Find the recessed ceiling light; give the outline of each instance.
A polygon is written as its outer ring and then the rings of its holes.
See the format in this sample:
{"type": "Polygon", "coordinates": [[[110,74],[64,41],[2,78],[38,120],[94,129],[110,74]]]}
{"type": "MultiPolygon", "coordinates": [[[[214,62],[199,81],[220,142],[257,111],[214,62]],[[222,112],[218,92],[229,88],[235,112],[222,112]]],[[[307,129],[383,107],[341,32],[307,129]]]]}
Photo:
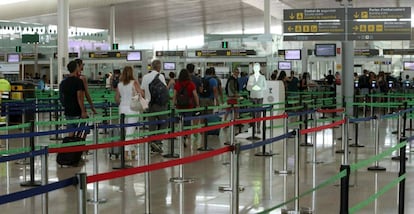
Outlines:
{"type": "Polygon", "coordinates": [[[0,3],[0,5],[5,5],[17,3],[28,1],[29,0],[1,0],[0,3]]]}

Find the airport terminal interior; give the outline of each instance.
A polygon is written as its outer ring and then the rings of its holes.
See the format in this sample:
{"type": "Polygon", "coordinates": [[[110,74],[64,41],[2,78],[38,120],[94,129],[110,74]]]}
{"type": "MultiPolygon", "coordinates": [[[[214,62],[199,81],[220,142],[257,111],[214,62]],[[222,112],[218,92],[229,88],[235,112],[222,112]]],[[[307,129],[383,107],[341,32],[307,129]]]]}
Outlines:
{"type": "Polygon", "coordinates": [[[412,142],[414,138],[414,77],[413,12],[414,2],[410,0],[180,0],[56,0],[0,0],[0,205],[1,213],[62,214],[109,213],[182,214],[260,213],[373,214],[414,213],[414,187],[411,183],[414,170],[412,142]],[[134,79],[144,88],[146,79],[157,66],[157,61],[166,84],[161,90],[168,91],[164,110],[155,109],[155,89],[149,84],[151,99],[148,108],[140,101],[141,109],[124,111],[117,102],[119,75],[132,67],[134,79]],[[80,59],[77,68],[82,71],[91,101],[83,100],[89,117],[83,119],[66,117],[61,82],[69,77],[70,63],[80,59]],[[194,66],[192,76],[199,101],[177,89],[181,84],[181,79],[194,66]],[[86,137],[66,142],[72,132],[85,133],[86,137]],[[62,156],[80,160],[72,164],[61,164],[62,156]],[[190,98],[189,107],[180,107],[182,96],[190,98]]]}

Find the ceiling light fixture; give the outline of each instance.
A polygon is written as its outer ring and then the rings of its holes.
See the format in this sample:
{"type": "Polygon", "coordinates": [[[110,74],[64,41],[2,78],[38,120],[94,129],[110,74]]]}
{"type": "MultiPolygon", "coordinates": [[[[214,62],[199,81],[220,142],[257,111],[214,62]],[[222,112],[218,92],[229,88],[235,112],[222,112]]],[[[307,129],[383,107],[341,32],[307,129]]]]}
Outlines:
{"type": "Polygon", "coordinates": [[[0,5],[6,5],[18,3],[27,1],[29,0],[2,0],[1,2],[0,0],[0,5]]]}

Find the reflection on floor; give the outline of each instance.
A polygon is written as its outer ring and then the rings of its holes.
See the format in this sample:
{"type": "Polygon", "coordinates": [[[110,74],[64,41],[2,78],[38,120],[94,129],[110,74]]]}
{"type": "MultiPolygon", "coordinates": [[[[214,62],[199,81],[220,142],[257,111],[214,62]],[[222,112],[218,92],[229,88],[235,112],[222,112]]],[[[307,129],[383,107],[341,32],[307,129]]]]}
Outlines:
{"type": "MultiPolygon", "coordinates": [[[[230,155],[227,154],[185,165],[183,173],[185,178],[195,178],[193,183],[180,184],[169,182],[170,178],[179,176],[179,166],[152,172],[150,176],[151,186],[150,197],[151,213],[162,214],[184,213],[188,214],[199,213],[230,213],[232,197],[230,193],[217,191],[220,186],[229,186],[230,167],[228,164],[230,155]]],[[[272,148],[267,147],[267,151],[278,153],[270,157],[254,156],[260,149],[242,152],[240,166],[240,184],[245,188],[240,194],[238,213],[257,213],[294,198],[294,176],[275,174],[275,170],[283,169],[283,154],[282,140],[273,144],[272,148]]],[[[300,193],[306,192],[339,172],[343,154],[335,152],[341,149],[341,128],[335,128],[317,132],[316,143],[312,134],[308,135],[308,141],[316,144],[316,159],[313,159],[314,147],[300,147],[300,158],[299,183],[300,193]]],[[[99,199],[107,199],[106,203],[96,204],[88,204],[88,213],[145,213],[145,174],[139,174],[99,183],[99,199]]],[[[398,177],[399,162],[391,160],[389,155],[379,161],[379,165],[388,169],[382,172],[368,171],[365,167],[351,174],[349,205],[352,207],[367,199],[398,177]]],[[[300,208],[309,209],[319,214],[339,213],[340,197],[339,181],[335,181],[300,199],[300,208]]],[[[12,162],[0,164],[0,191],[2,195],[24,190],[19,184],[29,178],[28,166],[12,162]]],[[[375,134],[374,125],[369,122],[359,124],[359,143],[366,146],[359,148],[349,148],[349,162],[353,164],[372,157],[375,153],[374,140],[375,134]]],[[[77,213],[77,192],[75,186],[49,192],[49,213],[77,213]]],[[[356,213],[374,213],[383,214],[398,213],[398,184],[356,213]]],[[[63,168],[56,166],[54,153],[49,158],[49,181],[51,182],[70,177],[79,172],[86,172],[93,175],[93,155],[88,155],[85,163],[79,167],[63,168]]],[[[2,213],[41,213],[42,207],[41,196],[31,198],[0,206],[2,213]]],[[[380,122],[380,152],[394,146],[397,142],[396,136],[391,133],[397,127],[395,121],[389,120],[380,122]]],[[[414,174],[412,159],[412,153],[408,152],[405,213],[414,213],[414,206],[411,202],[414,196],[414,188],[410,181],[414,174]]],[[[107,150],[99,150],[98,155],[100,172],[112,171],[112,166],[119,165],[119,160],[110,160],[107,150]]],[[[218,148],[224,146],[228,129],[223,129],[220,136],[208,136],[209,147],[218,148]]],[[[293,169],[294,162],[293,149],[294,138],[288,138],[287,163],[288,169],[293,169]]],[[[198,137],[198,142],[193,142],[184,149],[186,156],[202,152],[196,150],[202,137],[198,137]]],[[[245,138],[252,135],[250,128],[248,132],[237,135],[236,140],[243,145],[250,144],[245,138]]],[[[143,147],[141,145],[138,159],[127,163],[135,166],[144,165],[143,147]]],[[[292,209],[295,203],[291,202],[272,211],[271,213],[281,213],[281,209],[292,209]]],[[[170,159],[155,154],[150,156],[153,163],[170,159]]],[[[349,131],[350,144],[355,143],[354,129],[352,124],[349,131]]],[[[36,159],[36,180],[40,179],[40,160],[36,159]]],[[[22,140],[10,140],[11,147],[21,147],[22,140]]],[[[39,138],[39,144],[56,143],[46,138],[39,138]]],[[[93,186],[91,183],[88,187],[88,198],[93,198],[93,186]]],[[[409,130],[405,135],[412,136],[409,130]]],[[[275,131],[274,137],[280,133],[275,131]]],[[[105,137],[104,133],[99,137],[105,137]]]]}

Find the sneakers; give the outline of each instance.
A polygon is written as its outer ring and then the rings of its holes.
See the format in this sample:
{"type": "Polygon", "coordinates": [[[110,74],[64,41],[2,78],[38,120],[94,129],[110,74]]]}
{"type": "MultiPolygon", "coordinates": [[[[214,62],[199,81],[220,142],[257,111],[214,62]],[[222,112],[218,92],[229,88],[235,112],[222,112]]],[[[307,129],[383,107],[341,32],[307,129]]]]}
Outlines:
{"type": "Polygon", "coordinates": [[[151,153],[157,153],[161,154],[163,153],[162,144],[157,143],[153,142],[150,143],[151,149],[151,153]]]}

